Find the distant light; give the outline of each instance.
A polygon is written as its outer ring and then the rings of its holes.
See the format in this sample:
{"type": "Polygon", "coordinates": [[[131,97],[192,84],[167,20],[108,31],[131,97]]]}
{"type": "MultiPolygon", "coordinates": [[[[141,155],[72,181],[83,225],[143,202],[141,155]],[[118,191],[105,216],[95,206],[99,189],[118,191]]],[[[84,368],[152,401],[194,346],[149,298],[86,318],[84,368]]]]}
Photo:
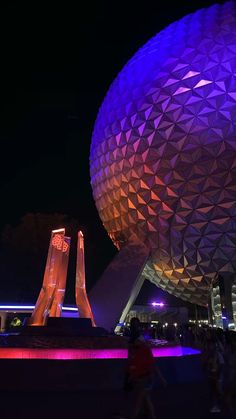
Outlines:
{"type": "Polygon", "coordinates": [[[65,232],[65,228],[61,228],[53,230],[52,229],[52,233],[64,233],[65,232]]]}
{"type": "Polygon", "coordinates": [[[62,310],[65,311],[72,311],[77,312],[78,310],[78,308],[76,307],[68,307],[62,306],[62,310]]]}
{"type": "Polygon", "coordinates": [[[154,305],[154,307],[157,306],[163,307],[164,305],[164,303],[162,302],[153,302],[151,303],[153,307],[154,305]]]}
{"type": "Polygon", "coordinates": [[[224,320],[228,318],[226,316],[222,316],[222,320],[223,318],[224,320]]]}
{"type": "MultiPolygon", "coordinates": [[[[33,305],[0,305],[0,310],[34,310],[35,306],[33,305]]],[[[67,307],[63,306],[62,309],[64,311],[72,311],[77,312],[78,310],[78,308],[76,307],[67,307]]]]}
{"type": "Polygon", "coordinates": [[[174,323],[174,326],[177,327],[177,323],[174,323]]]}
{"type": "Polygon", "coordinates": [[[16,309],[29,310],[33,310],[35,306],[33,305],[24,305],[26,306],[22,305],[23,306],[19,305],[0,305],[0,310],[9,310],[13,309],[12,310],[16,309]]]}
{"type": "Polygon", "coordinates": [[[126,324],[123,322],[119,322],[117,325],[117,327],[120,326],[124,326],[126,324]]]}

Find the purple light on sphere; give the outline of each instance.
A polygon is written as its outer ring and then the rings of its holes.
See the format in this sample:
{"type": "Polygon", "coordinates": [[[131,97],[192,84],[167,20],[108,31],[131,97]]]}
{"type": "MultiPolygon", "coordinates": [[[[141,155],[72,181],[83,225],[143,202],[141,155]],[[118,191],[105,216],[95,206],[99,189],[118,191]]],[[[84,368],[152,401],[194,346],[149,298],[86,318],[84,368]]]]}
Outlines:
{"type": "Polygon", "coordinates": [[[102,221],[110,237],[119,249],[132,236],[143,242],[150,248],[151,256],[145,267],[144,276],[161,288],[185,300],[205,305],[210,284],[217,274],[233,274],[236,269],[235,247],[236,241],[236,49],[236,2],[229,2],[222,5],[215,5],[191,14],[172,24],[155,36],[137,52],[120,73],[111,86],[100,109],[94,128],[90,158],[91,180],[94,198],[102,221]]]}

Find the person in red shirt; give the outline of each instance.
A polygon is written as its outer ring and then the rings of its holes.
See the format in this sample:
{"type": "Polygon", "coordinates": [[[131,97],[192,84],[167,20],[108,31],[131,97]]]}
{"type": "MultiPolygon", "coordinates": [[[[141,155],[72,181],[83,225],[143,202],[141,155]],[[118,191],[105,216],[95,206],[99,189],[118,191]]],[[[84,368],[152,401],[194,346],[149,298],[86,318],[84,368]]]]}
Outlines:
{"type": "Polygon", "coordinates": [[[128,353],[128,362],[126,374],[125,387],[128,390],[132,391],[133,395],[133,402],[131,415],[131,419],[136,419],[144,407],[148,414],[150,419],[156,419],[154,407],[151,398],[150,392],[152,388],[155,374],[159,376],[164,385],[167,383],[161,374],[159,369],[156,367],[155,362],[150,346],[145,341],[141,333],[140,320],[135,317],[131,319],[130,326],[130,339],[128,353]]]}

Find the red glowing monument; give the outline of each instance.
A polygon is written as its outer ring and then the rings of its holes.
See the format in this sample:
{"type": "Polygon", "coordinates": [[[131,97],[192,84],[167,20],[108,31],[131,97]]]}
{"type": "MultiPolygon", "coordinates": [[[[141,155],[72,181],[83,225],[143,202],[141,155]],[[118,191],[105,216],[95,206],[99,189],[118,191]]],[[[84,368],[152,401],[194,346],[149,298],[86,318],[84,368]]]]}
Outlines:
{"type": "MultiPolygon", "coordinates": [[[[71,238],[65,236],[65,228],[56,230],[52,230],[42,287],[33,312],[31,317],[28,322],[28,325],[35,326],[43,326],[47,324],[48,317],[53,318],[60,318],[66,287],[67,273],[71,238]]],[[[95,325],[93,317],[86,291],[85,278],[84,247],[84,240],[82,232],[78,232],[77,254],[76,277],[76,283],[75,287],[76,297],[76,302],[80,318],[84,318],[91,319],[92,324],[95,325]]]]}

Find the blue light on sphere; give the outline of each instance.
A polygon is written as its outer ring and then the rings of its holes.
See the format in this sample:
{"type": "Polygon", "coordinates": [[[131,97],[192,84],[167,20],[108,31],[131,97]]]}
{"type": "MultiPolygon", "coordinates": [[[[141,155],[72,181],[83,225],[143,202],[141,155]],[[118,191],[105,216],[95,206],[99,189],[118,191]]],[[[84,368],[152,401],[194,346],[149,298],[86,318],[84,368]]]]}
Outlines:
{"type": "Polygon", "coordinates": [[[155,36],[135,54],[120,73],[111,86],[100,109],[94,128],[90,157],[91,181],[95,202],[104,226],[118,249],[133,236],[150,247],[151,256],[145,268],[145,276],[161,288],[186,300],[200,304],[206,304],[209,290],[213,280],[219,275],[234,275],[236,270],[236,86],[236,2],[228,2],[222,5],[214,5],[191,14],[172,24],[155,36]]]}

